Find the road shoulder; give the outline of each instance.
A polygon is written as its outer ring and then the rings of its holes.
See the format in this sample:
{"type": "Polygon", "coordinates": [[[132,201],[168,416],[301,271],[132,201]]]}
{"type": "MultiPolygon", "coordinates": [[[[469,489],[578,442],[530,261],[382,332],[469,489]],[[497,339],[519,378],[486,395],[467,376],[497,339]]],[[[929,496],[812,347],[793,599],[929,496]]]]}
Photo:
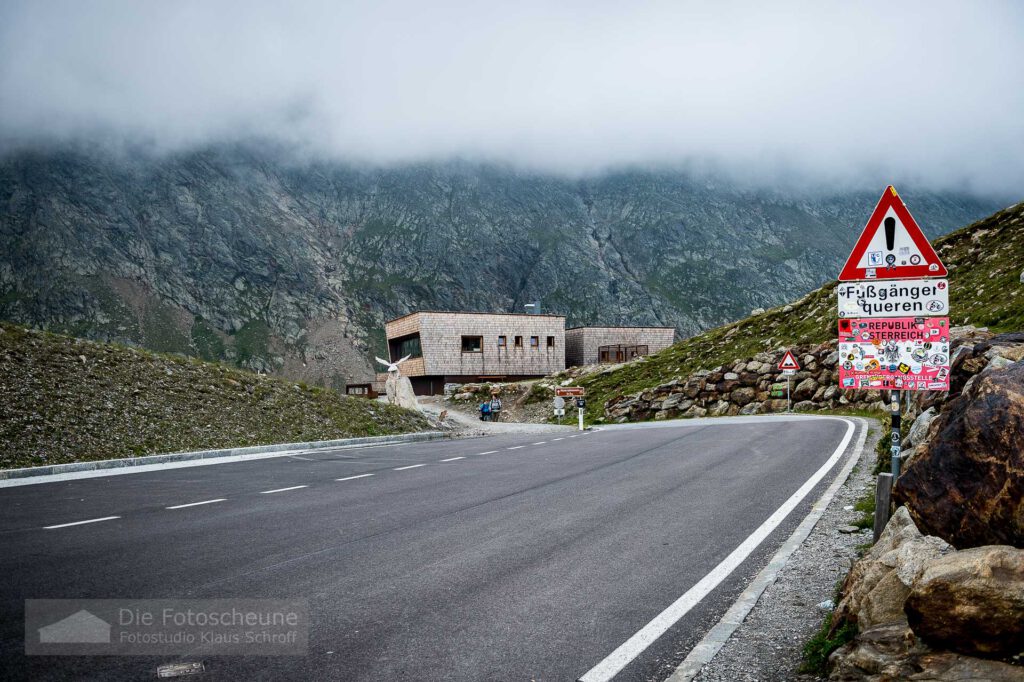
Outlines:
{"type": "Polygon", "coordinates": [[[839,529],[848,527],[859,515],[851,506],[873,486],[873,454],[880,431],[874,420],[864,420],[871,426],[857,463],[806,538],[788,559],[753,607],[710,662],[702,667],[695,677],[679,674],[669,679],[693,679],[699,682],[736,682],[740,680],[815,680],[816,676],[799,674],[803,645],[819,627],[828,609],[823,606],[834,597],[836,585],[856,559],[858,546],[870,541],[870,531],[843,534],[839,529]]]}

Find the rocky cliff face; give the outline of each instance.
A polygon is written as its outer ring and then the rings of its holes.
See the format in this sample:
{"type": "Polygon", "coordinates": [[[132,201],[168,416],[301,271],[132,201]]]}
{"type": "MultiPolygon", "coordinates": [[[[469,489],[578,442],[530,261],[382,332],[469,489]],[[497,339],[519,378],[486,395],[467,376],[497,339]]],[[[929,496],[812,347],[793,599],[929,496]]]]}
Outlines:
{"type": "MultiPolygon", "coordinates": [[[[806,195],[741,188],[724,181],[670,172],[621,172],[583,181],[529,174],[500,167],[457,163],[371,170],[327,163],[292,163],[273,153],[234,146],[158,158],[73,151],[23,152],[0,161],[0,317],[81,336],[135,343],[160,351],[179,352],[336,386],[372,375],[371,356],[383,352],[382,321],[418,308],[519,311],[526,302],[542,299],[545,311],[567,314],[570,323],[674,325],[684,336],[794,298],[832,278],[877,197],[873,191],[806,195]]],[[[966,196],[902,192],[930,236],[946,232],[994,210],[993,202],[966,196]]]]}

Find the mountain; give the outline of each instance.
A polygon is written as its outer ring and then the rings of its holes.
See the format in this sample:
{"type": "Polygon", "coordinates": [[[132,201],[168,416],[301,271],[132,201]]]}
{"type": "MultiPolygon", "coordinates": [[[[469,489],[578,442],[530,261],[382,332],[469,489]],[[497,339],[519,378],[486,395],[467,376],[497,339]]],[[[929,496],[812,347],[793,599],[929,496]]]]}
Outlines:
{"type": "MultiPolygon", "coordinates": [[[[522,312],[524,303],[540,299],[545,312],[564,313],[570,324],[671,324],[685,337],[796,297],[833,278],[886,182],[869,191],[765,190],[713,175],[676,171],[624,170],[582,180],[531,173],[497,165],[451,162],[378,169],[323,161],[299,161],[273,150],[248,144],[157,156],[76,148],[22,151],[0,159],[0,318],[89,338],[137,344],[157,351],[177,352],[333,386],[373,376],[372,355],[384,353],[382,321],[418,308],[522,312]]],[[[928,235],[935,237],[997,209],[996,201],[969,195],[899,189],[928,235]]]]}

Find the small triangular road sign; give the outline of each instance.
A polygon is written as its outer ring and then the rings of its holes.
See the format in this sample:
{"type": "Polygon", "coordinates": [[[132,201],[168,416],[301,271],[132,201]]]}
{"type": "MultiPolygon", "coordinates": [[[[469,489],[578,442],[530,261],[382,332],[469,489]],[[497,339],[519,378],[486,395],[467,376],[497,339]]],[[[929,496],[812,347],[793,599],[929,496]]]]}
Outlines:
{"type": "Polygon", "coordinates": [[[787,350],[782,360],[779,364],[777,369],[784,370],[799,370],[800,366],[792,352],[787,350]]]}
{"type": "Polygon", "coordinates": [[[893,186],[888,186],[878,203],[840,274],[839,281],[874,279],[907,279],[931,277],[945,277],[948,273],[935,251],[901,200],[893,186]]]}

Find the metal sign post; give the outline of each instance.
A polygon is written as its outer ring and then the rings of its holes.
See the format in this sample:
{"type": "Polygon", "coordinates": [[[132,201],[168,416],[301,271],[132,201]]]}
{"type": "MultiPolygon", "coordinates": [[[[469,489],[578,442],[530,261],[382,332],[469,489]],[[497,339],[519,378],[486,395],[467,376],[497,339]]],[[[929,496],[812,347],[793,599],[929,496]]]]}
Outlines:
{"type": "Polygon", "coordinates": [[[897,479],[900,473],[901,457],[901,435],[900,431],[901,421],[901,395],[899,391],[891,391],[891,469],[893,481],[897,479]]]}

